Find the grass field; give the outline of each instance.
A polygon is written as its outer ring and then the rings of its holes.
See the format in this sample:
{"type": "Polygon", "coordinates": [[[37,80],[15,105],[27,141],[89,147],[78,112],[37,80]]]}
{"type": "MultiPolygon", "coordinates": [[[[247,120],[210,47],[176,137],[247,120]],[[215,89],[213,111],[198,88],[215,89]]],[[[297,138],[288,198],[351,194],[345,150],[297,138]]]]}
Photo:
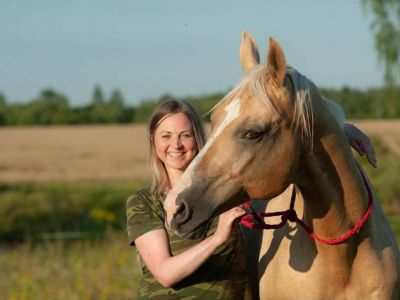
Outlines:
{"type": "Polygon", "coordinates": [[[365,132],[372,136],[379,137],[382,141],[393,153],[397,154],[400,159],[400,120],[394,119],[396,120],[355,120],[352,122],[365,132]]]}
{"type": "Polygon", "coordinates": [[[135,256],[133,248],[128,246],[127,237],[122,233],[114,233],[101,240],[60,241],[35,244],[28,243],[16,246],[10,246],[0,248],[0,299],[17,300],[70,300],[93,299],[106,300],[123,299],[135,299],[137,287],[138,269],[136,265],[135,256]]]}
{"type": "MultiPolygon", "coordinates": [[[[19,244],[0,245],[0,299],[16,300],[67,299],[135,299],[138,274],[134,251],[128,244],[126,234],[122,229],[124,225],[123,214],[126,197],[148,180],[146,130],[144,125],[116,125],[112,126],[75,126],[0,128],[0,210],[3,214],[0,220],[0,234],[8,229],[4,226],[12,224],[14,228],[21,226],[21,231],[40,230],[42,225],[54,231],[88,228],[115,229],[108,231],[104,238],[78,239],[79,235],[70,234],[52,235],[47,238],[19,244]],[[29,221],[26,225],[21,223],[22,218],[29,221]]],[[[372,181],[378,184],[377,192],[382,196],[385,210],[391,213],[389,219],[398,236],[400,235],[400,207],[399,203],[400,187],[397,183],[400,152],[400,120],[383,121],[354,121],[355,124],[375,139],[378,152],[378,170],[366,166],[365,159],[361,159],[372,181]]]]}

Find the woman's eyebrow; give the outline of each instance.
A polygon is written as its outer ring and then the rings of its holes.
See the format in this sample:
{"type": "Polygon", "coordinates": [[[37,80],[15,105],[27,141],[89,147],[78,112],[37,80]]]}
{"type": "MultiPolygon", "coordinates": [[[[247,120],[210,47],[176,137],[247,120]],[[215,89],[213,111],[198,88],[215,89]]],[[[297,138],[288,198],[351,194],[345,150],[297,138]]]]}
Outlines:
{"type": "MultiPolygon", "coordinates": [[[[184,133],[190,133],[194,132],[190,129],[185,129],[183,130],[178,132],[179,134],[184,133]]],[[[164,130],[163,130],[159,132],[159,134],[163,134],[167,133],[168,134],[172,134],[172,131],[164,130]]]]}

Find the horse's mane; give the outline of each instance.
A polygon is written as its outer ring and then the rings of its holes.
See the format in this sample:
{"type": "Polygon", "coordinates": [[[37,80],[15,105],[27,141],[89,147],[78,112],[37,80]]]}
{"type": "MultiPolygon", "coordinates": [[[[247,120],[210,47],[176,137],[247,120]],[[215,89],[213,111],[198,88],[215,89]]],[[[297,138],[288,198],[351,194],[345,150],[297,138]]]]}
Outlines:
{"type": "MultiPolygon", "coordinates": [[[[313,109],[313,105],[311,99],[310,90],[313,84],[310,80],[293,68],[288,66],[287,69],[287,75],[293,86],[295,96],[294,103],[294,114],[292,126],[299,131],[304,139],[311,142],[313,137],[313,124],[314,120],[313,109]]],[[[267,94],[265,85],[268,71],[266,65],[262,64],[254,66],[248,73],[246,73],[235,87],[209,111],[211,112],[224,102],[237,96],[242,94],[245,90],[249,89],[251,92],[266,108],[278,121],[280,117],[280,112],[272,103],[267,94]]]]}

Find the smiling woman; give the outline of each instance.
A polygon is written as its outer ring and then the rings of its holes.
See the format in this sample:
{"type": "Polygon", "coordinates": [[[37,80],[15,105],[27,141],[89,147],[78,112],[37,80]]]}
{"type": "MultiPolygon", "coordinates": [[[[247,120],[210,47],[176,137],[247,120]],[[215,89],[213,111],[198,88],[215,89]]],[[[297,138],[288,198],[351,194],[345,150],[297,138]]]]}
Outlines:
{"type": "MultiPolygon", "coordinates": [[[[165,101],[156,108],[151,116],[148,128],[151,167],[152,169],[152,183],[151,192],[156,195],[161,195],[171,188],[170,175],[168,172],[168,165],[165,165],[168,156],[172,159],[173,155],[176,159],[177,153],[183,154],[190,147],[190,162],[200,149],[205,143],[205,132],[200,118],[194,108],[185,101],[174,101],[165,101]],[[175,120],[179,122],[176,125],[175,120]],[[175,140],[176,144],[172,145],[175,140]],[[195,141],[195,145],[191,144],[195,141]]],[[[183,157],[187,159],[188,154],[183,157]]]]}
{"type": "Polygon", "coordinates": [[[239,228],[234,221],[245,213],[241,208],[235,208],[220,216],[219,218],[203,224],[206,229],[202,235],[193,234],[191,238],[179,236],[165,228],[165,213],[163,207],[166,194],[170,191],[205,143],[205,134],[200,118],[191,105],[184,101],[169,100],[162,103],[156,108],[149,122],[148,138],[150,145],[150,156],[153,178],[151,188],[144,189],[136,193],[127,200],[127,210],[129,242],[136,247],[143,276],[139,280],[138,299],[180,299],[188,297],[192,299],[246,299],[250,296],[239,228]]]}
{"type": "Polygon", "coordinates": [[[176,113],[164,118],[152,136],[158,158],[162,161],[170,177],[171,184],[173,185],[179,175],[180,171],[185,170],[187,166],[198,152],[197,146],[191,122],[184,113],[176,113]]]}

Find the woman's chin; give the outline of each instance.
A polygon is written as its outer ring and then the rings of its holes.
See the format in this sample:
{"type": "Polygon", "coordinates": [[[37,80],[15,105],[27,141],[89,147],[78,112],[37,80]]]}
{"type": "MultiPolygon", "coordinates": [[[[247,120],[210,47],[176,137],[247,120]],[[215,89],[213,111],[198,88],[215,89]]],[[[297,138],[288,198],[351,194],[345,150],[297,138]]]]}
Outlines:
{"type": "Polygon", "coordinates": [[[189,162],[185,161],[173,161],[175,162],[170,162],[168,165],[169,168],[172,169],[183,171],[185,171],[185,170],[189,164],[189,162]]]}

